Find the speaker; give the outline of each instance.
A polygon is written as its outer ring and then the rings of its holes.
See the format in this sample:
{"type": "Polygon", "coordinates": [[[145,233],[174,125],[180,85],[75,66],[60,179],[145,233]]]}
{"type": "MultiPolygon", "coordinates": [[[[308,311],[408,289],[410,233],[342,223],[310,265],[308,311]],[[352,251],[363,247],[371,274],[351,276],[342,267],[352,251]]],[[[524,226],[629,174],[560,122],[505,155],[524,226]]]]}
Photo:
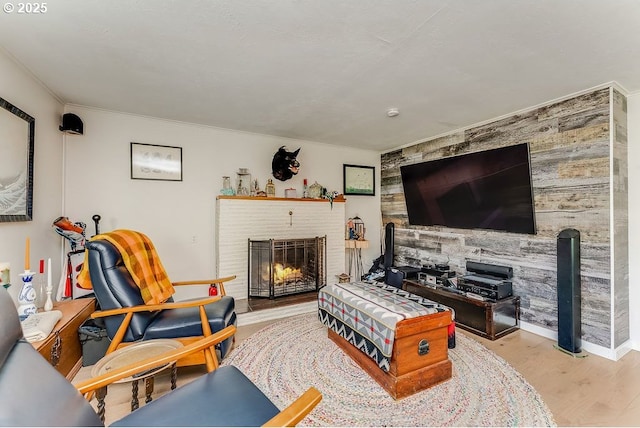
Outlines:
{"type": "Polygon", "coordinates": [[[467,272],[476,273],[482,275],[487,275],[496,277],[504,279],[511,279],[513,276],[513,268],[508,266],[494,265],[479,262],[467,261],[466,264],[466,268],[467,272]]]}
{"type": "Polygon", "coordinates": [[[558,347],[572,353],[579,353],[581,345],[581,298],[580,255],[580,232],[574,229],[564,229],[557,236],[557,283],[558,317],[558,347]]]}
{"type": "Polygon", "coordinates": [[[81,119],[76,115],[72,113],[65,113],[62,118],[62,124],[59,128],[60,131],[66,132],[70,134],[83,135],[83,123],[81,119]]]}
{"type": "Polygon", "coordinates": [[[395,227],[394,223],[387,223],[385,227],[385,243],[384,264],[384,268],[387,269],[393,266],[394,262],[394,239],[395,227]]]}

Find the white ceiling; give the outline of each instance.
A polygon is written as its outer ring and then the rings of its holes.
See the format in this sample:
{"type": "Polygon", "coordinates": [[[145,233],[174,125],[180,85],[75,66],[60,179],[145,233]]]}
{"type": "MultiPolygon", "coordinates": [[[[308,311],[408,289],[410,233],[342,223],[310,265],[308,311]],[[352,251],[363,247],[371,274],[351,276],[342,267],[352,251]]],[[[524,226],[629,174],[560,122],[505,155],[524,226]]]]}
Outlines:
{"type": "Polygon", "coordinates": [[[62,102],[271,135],[379,150],[388,150],[613,81],[629,92],[640,91],[640,1],[634,0],[238,0],[49,0],[45,14],[0,13],[0,46],[44,83],[62,102]],[[397,118],[388,118],[385,112],[393,106],[401,111],[397,118]]]}

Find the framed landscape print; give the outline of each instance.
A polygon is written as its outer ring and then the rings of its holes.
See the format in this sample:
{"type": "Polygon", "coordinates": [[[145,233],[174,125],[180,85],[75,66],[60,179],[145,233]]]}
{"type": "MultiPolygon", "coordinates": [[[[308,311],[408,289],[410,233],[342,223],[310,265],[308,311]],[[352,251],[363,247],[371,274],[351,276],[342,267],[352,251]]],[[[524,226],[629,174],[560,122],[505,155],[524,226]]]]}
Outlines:
{"type": "Polygon", "coordinates": [[[35,119],[17,107],[0,97],[0,222],[32,221],[33,191],[33,167],[35,119]]]}
{"type": "Polygon", "coordinates": [[[343,164],[343,173],[344,195],[362,195],[375,196],[375,167],[371,166],[367,166],[343,164]]]}
{"type": "Polygon", "coordinates": [[[131,142],[131,179],[175,181],[182,181],[182,147],[177,147],[156,145],[131,142]]]}

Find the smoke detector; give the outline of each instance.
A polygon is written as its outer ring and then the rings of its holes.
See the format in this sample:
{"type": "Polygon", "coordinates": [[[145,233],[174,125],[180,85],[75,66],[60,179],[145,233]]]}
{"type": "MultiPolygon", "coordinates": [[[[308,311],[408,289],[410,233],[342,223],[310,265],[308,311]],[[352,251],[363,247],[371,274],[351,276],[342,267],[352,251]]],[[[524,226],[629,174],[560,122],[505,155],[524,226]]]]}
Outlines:
{"type": "Polygon", "coordinates": [[[399,115],[400,114],[399,109],[395,108],[391,108],[387,110],[387,116],[390,117],[395,117],[399,115]]]}

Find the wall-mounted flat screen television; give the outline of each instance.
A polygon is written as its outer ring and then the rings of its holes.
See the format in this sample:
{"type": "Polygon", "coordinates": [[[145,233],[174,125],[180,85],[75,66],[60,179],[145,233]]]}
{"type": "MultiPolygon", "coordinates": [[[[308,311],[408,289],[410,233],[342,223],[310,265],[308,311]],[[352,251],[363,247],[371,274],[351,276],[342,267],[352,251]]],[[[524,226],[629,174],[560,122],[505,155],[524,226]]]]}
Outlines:
{"type": "Polygon", "coordinates": [[[498,230],[516,233],[536,234],[534,205],[531,175],[529,148],[527,142],[522,144],[401,166],[401,174],[409,221],[410,225],[439,225],[453,228],[498,230]]]}

